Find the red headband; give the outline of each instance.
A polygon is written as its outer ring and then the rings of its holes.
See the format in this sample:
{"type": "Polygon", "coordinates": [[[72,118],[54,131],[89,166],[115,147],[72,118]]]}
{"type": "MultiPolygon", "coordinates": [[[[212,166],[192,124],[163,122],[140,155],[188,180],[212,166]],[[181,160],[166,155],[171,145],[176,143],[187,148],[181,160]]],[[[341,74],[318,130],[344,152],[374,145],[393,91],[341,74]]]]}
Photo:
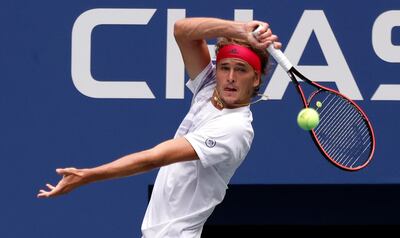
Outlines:
{"type": "Polygon", "coordinates": [[[259,56],[251,50],[249,48],[239,45],[230,44],[222,47],[219,50],[216,61],[218,62],[219,61],[226,58],[235,58],[240,59],[246,62],[251,66],[252,66],[254,70],[260,72],[261,70],[261,64],[259,56]]]}

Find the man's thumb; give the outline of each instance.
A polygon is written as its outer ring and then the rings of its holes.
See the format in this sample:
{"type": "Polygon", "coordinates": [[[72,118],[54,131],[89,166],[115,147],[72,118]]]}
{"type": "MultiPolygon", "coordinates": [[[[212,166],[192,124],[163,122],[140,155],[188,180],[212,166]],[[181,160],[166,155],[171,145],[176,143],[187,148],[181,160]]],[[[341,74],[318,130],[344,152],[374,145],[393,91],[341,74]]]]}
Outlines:
{"type": "Polygon", "coordinates": [[[56,172],[60,175],[62,175],[71,174],[73,171],[72,172],[73,168],[72,168],[59,168],[55,170],[57,171],[56,172]]]}

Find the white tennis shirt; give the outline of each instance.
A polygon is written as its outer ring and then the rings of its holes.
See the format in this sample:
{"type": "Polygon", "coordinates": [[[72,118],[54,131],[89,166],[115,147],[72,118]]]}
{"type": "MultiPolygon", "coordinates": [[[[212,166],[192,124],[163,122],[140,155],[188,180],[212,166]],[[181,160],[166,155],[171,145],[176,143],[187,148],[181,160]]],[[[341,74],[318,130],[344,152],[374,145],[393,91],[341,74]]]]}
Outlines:
{"type": "Polygon", "coordinates": [[[252,114],[249,106],[232,109],[217,110],[210,100],[216,84],[215,67],[211,62],[194,80],[190,80],[186,85],[193,93],[191,108],[178,129],[175,138],[184,136],[193,147],[200,159],[191,161],[176,163],[160,168],[155,183],[150,201],[142,225],[142,233],[144,238],[200,238],[203,226],[217,204],[223,200],[227,186],[234,173],[246,156],[250,148],[254,134],[252,126],[252,114]]]}

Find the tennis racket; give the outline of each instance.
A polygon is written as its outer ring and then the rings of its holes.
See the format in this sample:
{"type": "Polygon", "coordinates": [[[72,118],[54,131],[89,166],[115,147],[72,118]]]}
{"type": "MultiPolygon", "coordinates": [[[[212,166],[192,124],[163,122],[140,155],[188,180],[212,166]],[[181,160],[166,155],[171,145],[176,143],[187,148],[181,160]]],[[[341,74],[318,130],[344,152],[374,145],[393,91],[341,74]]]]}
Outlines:
{"type": "MultiPolygon", "coordinates": [[[[375,138],[372,126],[366,114],[355,102],[336,90],[326,87],[312,81],[300,73],[290,62],[281,50],[277,49],[271,44],[267,49],[268,52],[287,73],[300,96],[302,103],[305,108],[312,107],[319,105],[315,108],[319,114],[320,118],[319,125],[310,131],[311,136],[315,144],[323,155],[336,166],[348,171],[357,171],[367,166],[371,160],[373,156],[375,148],[375,138]],[[313,89],[307,99],[297,77],[313,89]]],[[[262,27],[258,27],[253,33],[257,33],[262,27]]]]}

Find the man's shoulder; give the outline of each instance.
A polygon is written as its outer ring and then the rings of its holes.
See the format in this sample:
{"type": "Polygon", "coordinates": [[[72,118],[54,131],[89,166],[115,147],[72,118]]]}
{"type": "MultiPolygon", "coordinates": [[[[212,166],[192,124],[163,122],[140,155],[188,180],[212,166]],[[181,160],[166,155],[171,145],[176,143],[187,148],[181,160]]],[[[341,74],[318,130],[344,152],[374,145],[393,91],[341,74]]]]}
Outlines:
{"type": "Polygon", "coordinates": [[[215,71],[215,66],[214,66],[211,61],[203,70],[200,74],[195,77],[197,78],[191,79],[189,80],[186,85],[192,92],[195,95],[208,86],[212,85],[215,81],[216,76],[215,71]]]}
{"type": "Polygon", "coordinates": [[[219,124],[219,127],[226,129],[238,131],[249,130],[253,131],[252,124],[252,120],[251,111],[249,110],[241,110],[239,111],[235,111],[227,113],[224,114],[219,117],[217,117],[215,123],[219,124]]]}

